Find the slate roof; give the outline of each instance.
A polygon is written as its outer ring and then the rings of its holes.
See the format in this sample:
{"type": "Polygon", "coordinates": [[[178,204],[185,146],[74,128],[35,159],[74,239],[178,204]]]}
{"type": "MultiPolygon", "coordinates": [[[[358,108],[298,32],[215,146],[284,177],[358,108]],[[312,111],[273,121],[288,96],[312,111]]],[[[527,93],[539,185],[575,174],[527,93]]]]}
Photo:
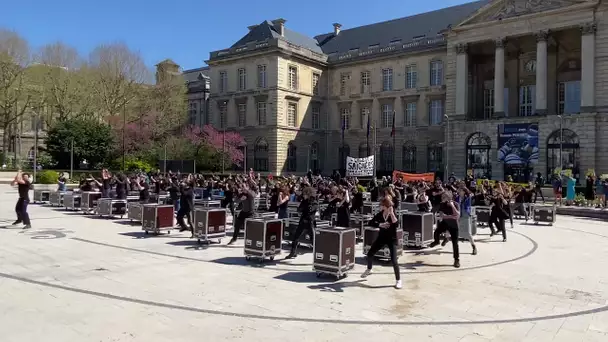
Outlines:
{"type": "Polygon", "coordinates": [[[275,29],[271,21],[264,21],[250,30],[250,32],[234,44],[231,47],[239,47],[251,42],[259,41],[263,41],[270,38],[281,38],[291,43],[308,49],[318,53],[323,53],[318,43],[315,39],[291,30],[286,27],[284,29],[284,37],[282,37],[275,29]]]}
{"type": "Polygon", "coordinates": [[[366,49],[370,46],[377,45],[381,47],[388,46],[391,41],[411,42],[417,38],[433,38],[452,25],[456,25],[484,6],[488,4],[493,0],[481,0],[402,18],[343,30],[335,37],[333,32],[320,35],[315,37],[324,53],[343,53],[353,49],[366,49]]]}
{"type": "Polygon", "coordinates": [[[187,83],[199,81],[200,74],[201,75],[206,78],[209,78],[209,67],[203,67],[201,68],[200,68],[185,70],[182,73],[187,83]]]}

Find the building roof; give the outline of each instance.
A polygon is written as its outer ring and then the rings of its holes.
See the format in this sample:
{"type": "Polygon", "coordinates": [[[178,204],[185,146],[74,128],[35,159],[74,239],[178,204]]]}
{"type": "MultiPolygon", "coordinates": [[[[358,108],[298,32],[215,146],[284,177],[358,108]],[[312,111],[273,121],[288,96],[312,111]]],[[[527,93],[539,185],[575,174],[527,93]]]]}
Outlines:
{"type": "Polygon", "coordinates": [[[209,79],[209,67],[202,67],[200,68],[191,69],[187,70],[184,70],[182,74],[184,75],[185,80],[187,83],[191,82],[195,82],[203,78],[209,79]]]}
{"type": "Polygon", "coordinates": [[[285,27],[283,38],[270,21],[264,21],[258,25],[252,26],[249,32],[231,47],[239,47],[251,42],[263,41],[267,39],[280,38],[285,40],[291,43],[305,48],[318,53],[323,53],[318,43],[315,39],[291,30],[285,27]]]}
{"type": "Polygon", "coordinates": [[[342,30],[335,36],[333,32],[320,35],[315,37],[324,53],[328,54],[335,53],[343,53],[355,49],[367,49],[371,46],[377,46],[381,47],[388,46],[391,42],[398,43],[406,43],[421,38],[433,38],[446,30],[452,25],[456,25],[467,18],[475,12],[493,0],[482,0],[473,2],[393,20],[342,30]]]}

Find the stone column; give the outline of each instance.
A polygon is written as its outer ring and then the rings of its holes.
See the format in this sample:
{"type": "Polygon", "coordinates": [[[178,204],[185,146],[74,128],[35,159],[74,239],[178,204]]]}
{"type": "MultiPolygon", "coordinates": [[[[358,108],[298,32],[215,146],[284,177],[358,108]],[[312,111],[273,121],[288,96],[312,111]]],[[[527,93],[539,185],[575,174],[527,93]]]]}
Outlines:
{"type": "Polygon", "coordinates": [[[504,110],[504,86],[505,80],[504,76],[505,58],[505,50],[504,52],[505,39],[501,38],[496,40],[495,59],[495,66],[494,89],[494,117],[503,117],[505,113],[504,110]]]}
{"type": "Polygon", "coordinates": [[[539,115],[547,115],[547,43],[548,31],[541,31],[536,34],[537,46],[536,76],[535,105],[535,113],[539,115]]]}
{"type": "Polygon", "coordinates": [[[581,26],[582,39],[581,48],[581,106],[580,110],[587,113],[595,111],[595,43],[596,23],[588,23],[581,26]]]}
{"type": "Polygon", "coordinates": [[[456,116],[465,118],[468,113],[468,50],[468,44],[457,44],[456,49],[457,54],[456,61],[456,108],[455,112],[456,116]]]}

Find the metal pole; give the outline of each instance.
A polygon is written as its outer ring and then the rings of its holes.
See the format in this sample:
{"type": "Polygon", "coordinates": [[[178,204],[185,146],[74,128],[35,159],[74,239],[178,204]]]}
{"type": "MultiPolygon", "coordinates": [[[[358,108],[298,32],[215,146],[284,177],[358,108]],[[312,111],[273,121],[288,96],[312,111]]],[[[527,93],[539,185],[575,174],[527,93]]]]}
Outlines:
{"type": "Polygon", "coordinates": [[[126,112],[125,105],[123,105],[123,118],[122,137],[122,171],[125,171],[126,157],[126,145],[125,140],[126,120],[126,112]]]}
{"type": "Polygon", "coordinates": [[[167,174],[167,169],[166,171],[167,165],[167,146],[165,143],[164,148],[164,152],[163,169],[163,173],[166,174],[167,174]]]}
{"type": "Polygon", "coordinates": [[[74,139],[72,136],[70,147],[70,179],[73,179],[74,159],[74,139]]]}
{"type": "Polygon", "coordinates": [[[307,147],[307,169],[306,167],[307,171],[306,171],[307,173],[309,169],[310,171],[310,151],[311,147],[309,144],[307,147]]]}
{"type": "Polygon", "coordinates": [[[560,163],[559,164],[560,168],[563,168],[563,118],[560,114],[559,119],[560,117],[560,140],[559,155],[559,159],[560,163]]]}
{"type": "Polygon", "coordinates": [[[225,126],[223,130],[222,143],[222,176],[225,172],[225,137],[226,131],[225,126]]]}
{"type": "Polygon", "coordinates": [[[35,128],[34,145],[33,168],[33,182],[36,182],[37,172],[37,155],[38,135],[38,126],[39,128],[38,122],[38,118],[35,114],[34,119],[35,128]]]}
{"type": "Polygon", "coordinates": [[[372,149],[374,158],[374,168],[373,179],[376,179],[377,171],[376,145],[377,143],[377,135],[376,122],[374,119],[373,124],[373,145],[372,149]]]}
{"type": "Polygon", "coordinates": [[[446,156],[445,161],[445,165],[444,169],[445,169],[444,181],[448,179],[449,175],[449,138],[450,128],[449,124],[450,124],[449,120],[449,116],[446,114],[444,116],[446,120],[446,124],[445,145],[446,156]]]}

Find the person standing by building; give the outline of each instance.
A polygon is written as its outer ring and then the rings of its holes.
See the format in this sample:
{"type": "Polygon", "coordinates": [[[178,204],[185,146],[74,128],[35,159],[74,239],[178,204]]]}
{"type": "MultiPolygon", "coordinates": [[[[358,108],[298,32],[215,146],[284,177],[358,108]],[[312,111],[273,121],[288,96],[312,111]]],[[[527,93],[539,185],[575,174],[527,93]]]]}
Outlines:
{"type": "Polygon", "coordinates": [[[11,184],[13,186],[17,185],[19,197],[15,207],[15,211],[17,216],[17,220],[12,225],[17,225],[23,222],[24,226],[23,229],[27,229],[31,228],[31,224],[29,216],[27,209],[30,202],[29,193],[31,188],[31,184],[28,173],[23,173],[20,169],[11,184]]]}

